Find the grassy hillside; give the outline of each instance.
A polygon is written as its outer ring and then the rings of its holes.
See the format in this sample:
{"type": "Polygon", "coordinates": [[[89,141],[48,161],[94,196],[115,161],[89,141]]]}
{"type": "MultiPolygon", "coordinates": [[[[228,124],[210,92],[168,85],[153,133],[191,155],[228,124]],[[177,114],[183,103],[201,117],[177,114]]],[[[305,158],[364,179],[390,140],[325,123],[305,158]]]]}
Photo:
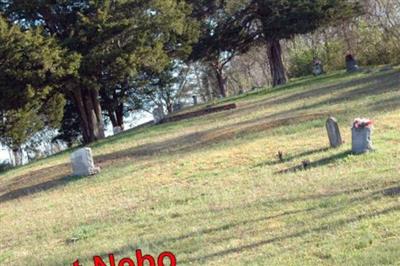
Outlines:
{"type": "Polygon", "coordinates": [[[223,101],[237,103],[239,109],[183,121],[133,130],[92,145],[97,162],[103,172],[96,176],[84,178],[70,177],[69,152],[16,169],[0,175],[0,265],[69,265],[78,257],[83,265],[91,265],[92,256],[113,253],[119,258],[133,255],[137,247],[154,256],[168,249],[177,255],[179,265],[400,265],[400,115],[400,71],[348,75],[341,72],[317,78],[299,79],[284,87],[263,90],[223,101]],[[350,127],[353,119],[360,116],[373,118],[375,122],[374,143],[376,151],[367,155],[354,156],[349,152],[351,143],[350,127]],[[340,149],[328,149],[329,145],[324,125],[328,115],[334,115],[339,121],[346,144],[340,149]],[[291,171],[304,160],[311,160],[311,169],[303,171],[291,171]],[[281,164],[276,157],[277,151],[283,151],[286,161],[281,164]]]}

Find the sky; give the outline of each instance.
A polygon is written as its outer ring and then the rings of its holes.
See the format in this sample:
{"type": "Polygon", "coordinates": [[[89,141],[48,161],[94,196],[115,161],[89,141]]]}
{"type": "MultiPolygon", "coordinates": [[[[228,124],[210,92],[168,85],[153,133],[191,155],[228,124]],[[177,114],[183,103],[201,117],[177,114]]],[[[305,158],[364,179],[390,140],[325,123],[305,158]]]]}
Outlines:
{"type": "MultiPolygon", "coordinates": [[[[150,114],[146,112],[142,112],[133,115],[127,118],[126,117],[125,128],[126,130],[130,129],[144,123],[146,123],[152,120],[153,120],[153,116],[150,114]]],[[[9,162],[10,159],[8,149],[0,144],[0,163],[7,161],[9,162]]],[[[106,136],[112,136],[113,134],[113,130],[111,125],[107,125],[109,126],[106,129],[106,136]]]]}
{"type": "Polygon", "coordinates": [[[9,160],[9,156],[6,148],[2,146],[0,146],[0,163],[6,160],[9,160]]]}

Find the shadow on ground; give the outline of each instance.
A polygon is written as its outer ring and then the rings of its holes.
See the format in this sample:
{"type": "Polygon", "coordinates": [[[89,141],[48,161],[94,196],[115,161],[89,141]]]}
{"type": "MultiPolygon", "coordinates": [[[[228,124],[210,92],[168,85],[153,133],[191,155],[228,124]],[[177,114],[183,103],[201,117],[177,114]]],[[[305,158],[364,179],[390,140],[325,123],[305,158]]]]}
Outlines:
{"type": "MultiPolygon", "coordinates": [[[[334,85],[329,85],[308,90],[304,92],[295,93],[288,96],[269,99],[263,99],[248,106],[242,107],[238,110],[211,115],[212,119],[227,119],[231,116],[236,116],[246,112],[250,112],[266,105],[283,104],[306,98],[318,97],[335,92],[346,91],[327,100],[271,114],[261,117],[206,130],[192,133],[163,141],[150,143],[113,153],[94,157],[97,164],[104,169],[113,164],[122,162],[172,154],[184,154],[195,150],[207,148],[211,145],[233,140],[236,138],[289,125],[294,125],[314,120],[322,119],[330,115],[331,111],[322,112],[318,111],[311,112],[312,109],[329,104],[339,103],[343,101],[350,101],[360,97],[367,97],[381,94],[391,91],[397,90],[400,82],[400,74],[397,70],[377,76],[364,77],[334,85]]],[[[69,177],[71,173],[69,164],[62,164],[56,166],[38,170],[18,177],[9,184],[0,189],[0,203],[6,201],[22,197],[68,184],[76,179],[69,177]]],[[[368,110],[379,112],[388,108],[396,109],[400,108],[400,96],[368,106],[368,110]]],[[[316,167],[326,165],[341,159],[349,155],[344,153],[315,162],[311,162],[310,167],[316,167]]],[[[308,151],[304,153],[287,158],[288,161],[304,156],[325,151],[323,150],[308,151]]],[[[271,165],[278,163],[274,161],[254,166],[271,165]]],[[[336,115],[349,110],[338,110],[335,114],[336,115]]],[[[284,170],[287,172],[299,170],[299,168],[284,170]]]]}
{"type": "Polygon", "coordinates": [[[344,159],[353,154],[351,151],[347,151],[337,154],[315,161],[308,161],[304,162],[300,165],[296,166],[276,172],[275,174],[283,174],[295,172],[305,170],[309,170],[313,168],[325,166],[344,159]]]}
{"type": "MultiPolygon", "coordinates": [[[[350,224],[373,218],[378,216],[400,211],[400,204],[396,201],[385,208],[371,210],[367,212],[354,213],[355,208],[361,210],[359,207],[390,197],[398,196],[400,192],[400,187],[389,187],[395,184],[399,184],[399,181],[373,183],[368,187],[362,187],[350,190],[336,191],[287,199],[279,198],[271,202],[263,201],[216,211],[211,217],[210,210],[203,210],[201,215],[206,215],[208,219],[223,220],[226,212],[241,211],[257,208],[262,208],[262,205],[271,206],[271,203],[280,204],[307,201],[312,207],[302,209],[283,211],[277,211],[273,214],[257,217],[249,217],[243,220],[227,221],[222,225],[200,229],[188,232],[176,237],[157,238],[147,241],[149,248],[153,247],[157,250],[165,248],[169,249],[176,244],[180,245],[186,241],[191,241],[195,238],[204,238],[229,230],[235,230],[250,235],[269,235],[265,239],[246,244],[233,246],[230,244],[224,249],[217,252],[212,252],[212,248],[208,250],[202,250],[201,255],[193,255],[200,252],[196,248],[185,249],[185,254],[177,254],[179,264],[193,264],[198,265],[214,259],[255,249],[270,244],[277,243],[281,246],[286,246],[285,241],[314,234],[328,233],[333,234],[338,230],[350,224]],[[280,219],[286,219],[290,222],[286,225],[288,233],[270,236],[275,232],[267,229],[253,230],[256,224],[280,219]],[[305,220],[300,223],[289,219],[298,215],[306,215],[305,220]],[[352,209],[353,213],[343,218],[344,209],[352,209]],[[322,204],[325,202],[332,202],[335,204],[322,204]],[[186,259],[180,259],[183,255],[186,259]]],[[[111,253],[117,256],[130,254],[139,247],[132,245],[126,245],[112,251],[98,254],[104,258],[111,253]]],[[[231,241],[240,237],[233,232],[223,237],[218,237],[211,247],[225,243],[231,243],[231,241]]],[[[181,216],[170,217],[168,222],[178,224],[180,217],[193,216],[193,213],[186,213],[181,216]]],[[[90,260],[91,256],[83,259],[90,260]]],[[[196,220],[202,220],[198,216],[196,220]]]]}

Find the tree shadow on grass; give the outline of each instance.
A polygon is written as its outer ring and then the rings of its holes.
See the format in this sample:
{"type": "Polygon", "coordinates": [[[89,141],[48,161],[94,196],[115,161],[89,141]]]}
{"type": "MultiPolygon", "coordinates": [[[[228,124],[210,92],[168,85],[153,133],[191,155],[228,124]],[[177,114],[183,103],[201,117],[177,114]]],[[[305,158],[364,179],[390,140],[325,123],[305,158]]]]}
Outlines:
{"type": "Polygon", "coordinates": [[[385,196],[396,197],[400,196],[400,187],[394,187],[386,189],[383,192],[383,193],[385,196]]]}
{"type": "MultiPolygon", "coordinates": [[[[252,110],[256,110],[265,106],[291,103],[302,99],[322,97],[333,93],[348,89],[352,87],[357,87],[348,93],[343,93],[343,95],[331,100],[335,102],[339,102],[350,97],[350,98],[366,96],[372,94],[380,94],[388,91],[393,90],[393,86],[397,86],[400,75],[399,70],[376,74],[370,76],[360,77],[347,81],[339,83],[325,85],[284,96],[277,96],[267,99],[261,99],[252,103],[248,106],[242,107],[235,112],[227,114],[219,114],[214,117],[220,117],[235,116],[250,112],[252,110]],[[382,87],[385,89],[380,90],[382,87]]],[[[286,87],[296,87],[300,85],[295,83],[287,85],[282,89],[286,90],[286,87]]],[[[321,101],[318,106],[325,104],[321,101]]],[[[338,75],[339,78],[342,75],[338,75]]],[[[303,107],[298,109],[304,109],[303,107]]]]}
{"type": "Polygon", "coordinates": [[[288,156],[283,153],[283,161],[279,160],[279,159],[271,161],[265,161],[267,162],[260,163],[252,167],[253,168],[257,168],[267,166],[272,166],[287,162],[293,161],[295,159],[302,158],[302,157],[311,155],[328,151],[331,148],[326,147],[325,148],[321,148],[310,150],[294,155],[290,155],[288,156]]]}
{"type": "MultiPolygon", "coordinates": [[[[237,247],[225,249],[225,250],[201,256],[202,257],[193,257],[185,260],[181,260],[180,263],[198,263],[207,261],[216,258],[257,248],[268,244],[272,244],[276,242],[280,242],[294,238],[304,237],[304,236],[317,233],[317,234],[340,229],[341,227],[367,219],[373,218],[378,216],[400,211],[400,205],[396,204],[397,205],[381,210],[377,210],[362,214],[356,215],[346,218],[340,218],[331,222],[328,222],[321,225],[291,233],[259,241],[246,245],[241,245],[237,247]]],[[[346,201],[342,202],[342,206],[332,208],[318,216],[311,216],[311,220],[322,219],[328,217],[335,217],[334,215],[341,212],[348,205],[352,206],[355,204],[366,204],[374,200],[378,200],[383,196],[392,196],[392,192],[399,196],[400,188],[396,187],[394,188],[380,190],[361,196],[357,196],[346,201]]],[[[309,211],[313,211],[318,210],[318,208],[310,208],[309,211]]],[[[293,225],[294,229],[302,225],[293,225]]]]}
{"type": "MultiPolygon", "coordinates": [[[[333,91],[339,91],[350,86],[357,86],[357,88],[329,100],[276,113],[262,117],[201,131],[188,134],[172,139],[164,141],[151,143],[113,153],[95,157],[96,164],[103,168],[107,168],[116,162],[120,162],[165,155],[170,154],[182,154],[207,147],[211,145],[232,140],[236,138],[285,126],[291,125],[295,125],[309,121],[323,118],[330,114],[330,112],[299,113],[299,111],[309,110],[332,102],[336,103],[345,100],[354,99],[363,95],[375,95],[387,92],[397,88],[400,77],[398,71],[394,71],[377,76],[371,76],[357,79],[339,84],[326,86],[313,89],[303,92],[293,94],[283,98],[268,100],[263,99],[263,104],[282,104],[304,98],[319,96],[331,93],[333,91]],[[384,89],[379,90],[375,88],[378,85],[383,86],[384,83],[384,89]]],[[[19,197],[28,195],[29,187],[27,189],[21,188],[21,186],[34,183],[31,187],[44,188],[41,190],[47,190],[68,182],[64,178],[70,174],[68,163],[56,166],[38,170],[17,178],[25,181],[17,184],[7,185],[6,189],[0,189],[0,193],[7,191],[7,195],[13,195],[13,197],[2,195],[3,201],[7,198],[14,199],[19,197]]],[[[325,165],[342,158],[338,157],[327,158],[316,162],[311,162],[311,167],[316,167],[325,165]]],[[[393,99],[385,104],[391,103],[396,108],[397,99],[393,99]]],[[[378,104],[372,108],[380,109],[388,105],[383,105],[378,104]]],[[[286,172],[301,170],[297,167],[292,169],[285,169],[286,172]]],[[[228,115],[236,114],[244,110],[239,110],[228,115]]],[[[275,162],[267,162],[266,165],[273,165],[275,162]]],[[[296,156],[307,156],[307,151],[305,154],[296,156]]],[[[297,158],[289,158],[290,161],[297,158]]],[[[337,111],[336,115],[340,113],[341,111],[337,111]]],[[[219,114],[225,117],[226,114],[219,114]]]]}
{"type": "MultiPolygon", "coordinates": [[[[252,234],[256,233],[251,229],[258,223],[271,221],[275,219],[283,219],[302,214],[307,216],[303,223],[299,223],[295,220],[287,225],[289,233],[275,236],[248,244],[227,248],[221,251],[195,256],[180,260],[179,258],[180,254],[177,254],[179,264],[196,264],[203,263],[220,257],[243,252],[264,246],[268,244],[281,243],[287,240],[304,237],[309,235],[335,231],[349,224],[359,222],[363,220],[373,218],[377,216],[400,211],[400,205],[393,206],[378,210],[370,211],[367,213],[356,214],[343,218],[341,213],[345,209],[354,209],[361,205],[365,205],[369,204],[373,201],[379,200],[389,192],[393,191],[398,192],[399,188],[378,188],[374,191],[368,192],[372,187],[341,191],[321,195],[307,196],[303,198],[293,198],[294,201],[278,200],[279,203],[291,203],[296,201],[311,200],[313,201],[312,207],[301,209],[281,212],[275,215],[256,217],[249,217],[243,220],[236,220],[214,227],[208,227],[182,234],[176,237],[157,238],[153,241],[149,240],[145,241],[151,249],[159,250],[177,242],[188,241],[193,238],[205,238],[205,235],[211,236],[229,230],[237,230],[244,227],[252,234]],[[341,198],[342,194],[350,196],[325,207],[320,206],[318,200],[331,199],[338,197],[341,198]],[[318,226],[312,226],[315,223],[308,223],[310,226],[303,226],[308,220],[316,222],[318,220],[318,226]],[[363,193],[360,195],[350,195],[353,193],[363,193]]],[[[111,252],[117,256],[121,256],[132,253],[135,249],[140,247],[132,245],[125,245],[111,252]]],[[[225,234],[212,243],[217,244],[228,243],[237,236],[233,233],[229,234],[225,234]]],[[[246,206],[236,206],[234,210],[256,208],[258,205],[250,205],[246,206]]],[[[215,218],[206,217],[209,219],[220,219],[225,216],[220,212],[215,218]]],[[[264,228],[257,232],[257,235],[261,235],[267,232],[264,228]]],[[[110,253],[101,253],[100,256],[105,258],[110,253]]],[[[175,218],[171,223],[179,223],[175,218]]],[[[86,261],[92,258],[87,256],[86,261]]],[[[185,253],[190,254],[187,249],[185,253]]]]}
{"type": "Polygon", "coordinates": [[[296,166],[276,172],[275,174],[283,174],[295,172],[304,170],[308,170],[313,168],[325,166],[344,159],[353,154],[351,151],[347,151],[337,154],[315,161],[310,161],[305,164],[300,165],[296,166]]]}
{"type": "Polygon", "coordinates": [[[376,211],[371,213],[358,215],[345,219],[339,219],[333,222],[324,224],[324,225],[303,230],[288,234],[267,239],[256,242],[246,245],[242,245],[237,247],[231,248],[226,249],[218,252],[212,253],[207,254],[200,257],[195,257],[180,261],[181,264],[187,263],[199,263],[207,261],[212,259],[217,258],[228,255],[254,249],[268,244],[272,244],[276,242],[280,242],[291,239],[296,238],[302,237],[315,233],[317,234],[339,229],[339,228],[352,223],[359,222],[365,219],[369,219],[378,216],[387,214],[392,212],[396,212],[400,211],[400,206],[394,206],[380,211],[376,211]]]}
{"type": "Polygon", "coordinates": [[[58,179],[48,181],[30,186],[17,189],[10,191],[5,193],[0,196],[0,203],[16,199],[45,191],[59,187],[63,186],[69,183],[80,180],[81,179],[85,177],[69,176],[65,176],[58,179]]]}
{"type": "MultiPolygon", "coordinates": [[[[156,247],[164,244],[168,242],[177,242],[184,241],[191,238],[201,235],[210,234],[216,233],[232,229],[236,227],[254,224],[260,222],[276,219],[287,216],[294,215],[318,209],[314,207],[310,208],[283,212],[279,214],[270,216],[264,216],[257,218],[250,219],[246,219],[241,221],[236,221],[219,226],[215,227],[201,229],[197,231],[195,231],[175,237],[166,238],[155,241],[150,243],[151,245],[156,247]]],[[[114,256],[120,256],[133,251],[133,246],[127,245],[113,252],[114,256]]],[[[107,257],[109,253],[103,253],[98,256],[103,257],[107,257]]]]}
{"type": "MultiPolygon", "coordinates": [[[[234,140],[235,138],[245,136],[254,133],[262,132],[287,125],[292,125],[320,118],[325,116],[325,114],[318,113],[314,114],[294,114],[290,116],[282,117],[278,114],[275,116],[270,116],[264,120],[264,123],[259,123],[259,119],[206,130],[192,133],[163,141],[144,144],[133,148],[123,150],[109,154],[94,157],[96,165],[104,169],[116,163],[122,163],[134,160],[135,161],[172,154],[184,154],[201,149],[207,148],[211,145],[234,140]]],[[[8,184],[7,187],[0,188],[0,193],[6,193],[0,196],[0,202],[15,199],[39,192],[44,191],[67,184],[70,179],[65,177],[71,174],[71,172],[69,164],[61,164],[55,166],[33,171],[18,177],[12,184],[8,184]],[[34,184],[27,187],[27,184],[34,184]]]]}

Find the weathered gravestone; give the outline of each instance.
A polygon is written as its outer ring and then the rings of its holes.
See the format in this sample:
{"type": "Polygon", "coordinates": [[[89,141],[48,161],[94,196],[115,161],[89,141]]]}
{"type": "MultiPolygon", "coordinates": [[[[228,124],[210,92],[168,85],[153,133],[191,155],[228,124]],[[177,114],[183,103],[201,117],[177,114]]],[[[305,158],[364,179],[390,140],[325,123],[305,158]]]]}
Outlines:
{"type": "Polygon", "coordinates": [[[312,72],[314,76],[318,76],[323,74],[324,73],[323,66],[321,61],[317,59],[314,59],[312,65],[312,72]]]}
{"type": "Polygon", "coordinates": [[[122,127],[116,126],[118,127],[113,127],[113,131],[114,135],[116,135],[122,133],[124,131],[122,127]]]}
{"type": "Polygon", "coordinates": [[[197,105],[198,103],[198,101],[197,96],[192,96],[193,100],[193,105],[197,105]]]}
{"type": "Polygon", "coordinates": [[[165,115],[163,107],[158,107],[153,110],[154,122],[155,124],[159,124],[163,122],[165,118],[165,115]]]}
{"type": "Polygon", "coordinates": [[[346,68],[348,73],[349,71],[349,73],[358,71],[360,69],[357,63],[357,62],[353,56],[354,55],[348,54],[346,57],[346,68]]]}
{"type": "Polygon", "coordinates": [[[71,157],[71,161],[73,173],[74,176],[87,176],[94,175],[100,172],[100,168],[95,166],[94,163],[91,149],[89,148],[82,148],[72,153],[71,157]]]}
{"type": "Polygon", "coordinates": [[[173,111],[176,112],[180,111],[182,109],[182,105],[184,105],[180,102],[176,102],[178,103],[174,103],[173,107],[173,111]]]}
{"type": "Polygon", "coordinates": [[[372,139],[372,131],[373,133],[372,121],[368,119],[356,119],[353,124],[352,131],[352,152],[356,154],[360,154],[368,152],[373,150],[372,139]]]}
{"type": "Polygon", "coordinates": [[[342,145],[343,143],[339,127],[337,120],[333,117],[329,117],[326,123],[326,127],[328,134],[330,144],[332,148],[336,148],[342,145]]]}

